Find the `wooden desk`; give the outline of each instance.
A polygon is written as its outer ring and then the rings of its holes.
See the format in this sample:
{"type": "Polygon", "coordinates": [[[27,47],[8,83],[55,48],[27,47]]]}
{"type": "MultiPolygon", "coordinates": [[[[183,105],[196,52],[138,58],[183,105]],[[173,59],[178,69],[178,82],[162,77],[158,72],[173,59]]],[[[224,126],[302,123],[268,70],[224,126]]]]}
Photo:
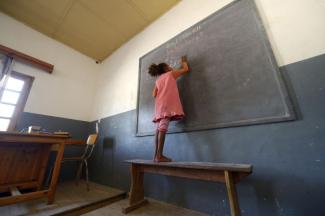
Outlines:
{"type": "Polygon", "coordinates": [[[61,166],[61,162],[64,152],[65,144],[85,144],[81,141],[76,141],[67,136],[57,135],[36,134],[32,134],[8,132],[0,132],[0,193],[8,193],[9,196],[1,197],[0,200],[0,206],[6,205],[28,200],[44,197],[48,197],[48,204],[52,204],[54,201],[54,197],[56,188],[61,166]],[[52,150],[57,151],[53,172],[49,187],[48,189],[43,189],[43,182],[51,148],[51,147],[56,146],[52,150]],[[34,192],[20,193],[25,189],[30,189],[34,192]]]}
{"type": "Polygon", "coordinates": [[[230,206],[232,216],[240,216],[240,211],[237,196],[235,184],[245,177],[251,174],[253,169],[252,165],[244,164],[207,163],[203,162],[167,162],[159,163],[148,160],[130,160],[125,162],[131,163],[131,174],[132,180],[128,207],[123,209],[123,213],[127,213],[149,202],[144,199],[143,175],[145,172],[186,178],[204,180],[216,182],[221,182],[226,184],[230,206]]]}
{"type": "MultiPolygon", "coordinates": [[[[65,141],[65,145],[71,146],[75,146],[75,145],[79,146],[86,145],[86,141],[82,140],[68,139],[65,141]]],[[[60,146],[59,144],[52,144],[50,150],[53,151],[58,151],[60,146]]]]}

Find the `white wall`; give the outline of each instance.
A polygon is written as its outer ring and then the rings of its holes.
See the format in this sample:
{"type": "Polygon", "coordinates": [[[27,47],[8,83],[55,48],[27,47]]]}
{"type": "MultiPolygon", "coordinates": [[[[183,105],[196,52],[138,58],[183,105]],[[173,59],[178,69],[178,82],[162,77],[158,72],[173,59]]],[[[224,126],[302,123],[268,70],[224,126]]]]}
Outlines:
{"type": "MultiPolygon", "coordinates": [[[[7,46],[48,62],[56,66],[51,76],[30,66],[17,63],[15,69],[20,72],[32,75],[36,78],[24,111],[36,113],[81,120],[94,120],[131,110],[136,109],[139,58],[184,30],[231,2],[233,0],[183,0],[173,8],[125,44],[108,58],[100,65],[96,65],[93,60],[66,46],[42,34],[37,32],[0,12],[0,44],[7,46]]],[[[324,26],[325,20],[325,0],[255,0],[271,43],[274,52],[279,65],[284,65],[325,53],[325,30],[324,26]]]]}
{"type": "MultiPolygon", "coordinates": [[[[124,45],[103,62],[98,75],[96,96],[91,118],[94,120],[134,109],[136,109],[138,72],[138,63],[140,57],[168,40],[179,33],[231,2],[233,0],[183,0],[168,12],[145,29],[124,45]]],[[[325,0],[256,0],[257,6],[263,21],[278,63],[281,66],[325,53],[325,0]]]]}
{"type": "Polygon", "coordinates": [[[81,120],[89,121],[93,102],[93,96],[95,92],[95,80],[99,67],[95,61],[64,45],[32,29],[4,14],[0,12],[0,44],[30,55],[52,64],[55,66],[52,74],[47,74],[32,66],[17,62],[14,67],[16,71],[34,76],[35,79],[24,111],[29,112],[67,118],[81,120]]]}
{"type": "Polygon", "coordinates": [[[289,64],[325,53],[325,0],[255,0],[260,14],[261,16],[278,63],[280,66],[289,64]]]}

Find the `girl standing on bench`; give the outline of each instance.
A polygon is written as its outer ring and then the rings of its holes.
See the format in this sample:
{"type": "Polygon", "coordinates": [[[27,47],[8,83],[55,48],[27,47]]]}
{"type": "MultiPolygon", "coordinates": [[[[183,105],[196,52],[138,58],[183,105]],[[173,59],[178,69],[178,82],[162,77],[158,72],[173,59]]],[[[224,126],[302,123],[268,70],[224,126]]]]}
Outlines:
{"type": "Polygon", "coordinates": [[[173,161],[169,158],[164,156],[163,153],[164,144],[166,132],[168,131],[169,122],[182,119],[184,117],[184,113],[180,99],[176,79],[184,75],[189,72],[186,56],[183,56],[181,60],[181,69],[175,70],[165,63],[156,64],[152,64],[149,68],[148,72],[151,76],[158,77],[155,83],[155,86],[152,94],[155,99],[155,115],[153,121],[157,124],[157,128],[155,138],[155,150],[154,161],[159,162],[168,162],[173,161]]]}

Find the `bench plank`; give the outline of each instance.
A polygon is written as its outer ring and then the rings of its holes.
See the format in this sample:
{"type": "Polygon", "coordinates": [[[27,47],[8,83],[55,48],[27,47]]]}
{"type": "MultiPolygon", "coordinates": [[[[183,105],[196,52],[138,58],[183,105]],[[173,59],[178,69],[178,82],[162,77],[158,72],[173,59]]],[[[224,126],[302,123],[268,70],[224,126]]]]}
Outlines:
{"type": "Polygon", "coordinates": [[[252,172],[253,168],[253,166],[249,164],[241,164],[225,163],[221,163],[201,162],[155,162],[151,160],[144,160],[137,159],[133,160],[128,160],[124,162],[135,164],[144,165],[149,165],[159,167],[175,167],[189,169],[198,169],[215,170],[224,171],[224,170],[240,172],[248,172],[248,173],[252,172]]]}

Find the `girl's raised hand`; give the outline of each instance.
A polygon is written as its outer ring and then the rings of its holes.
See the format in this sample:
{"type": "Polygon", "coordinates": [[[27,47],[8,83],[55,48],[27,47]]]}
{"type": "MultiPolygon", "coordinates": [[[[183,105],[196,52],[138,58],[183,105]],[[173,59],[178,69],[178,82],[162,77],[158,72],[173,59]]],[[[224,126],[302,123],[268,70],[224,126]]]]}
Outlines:
{"type": "Polygon", "coordinates": [[[188,68],[187,58],[186,56],[182,56],[181,59],[181,68],[177,70],[175,70],[172,72],[175,79],[177,79],[179,77],[184,75],[189,72],[189,66],[188,68]]]}

